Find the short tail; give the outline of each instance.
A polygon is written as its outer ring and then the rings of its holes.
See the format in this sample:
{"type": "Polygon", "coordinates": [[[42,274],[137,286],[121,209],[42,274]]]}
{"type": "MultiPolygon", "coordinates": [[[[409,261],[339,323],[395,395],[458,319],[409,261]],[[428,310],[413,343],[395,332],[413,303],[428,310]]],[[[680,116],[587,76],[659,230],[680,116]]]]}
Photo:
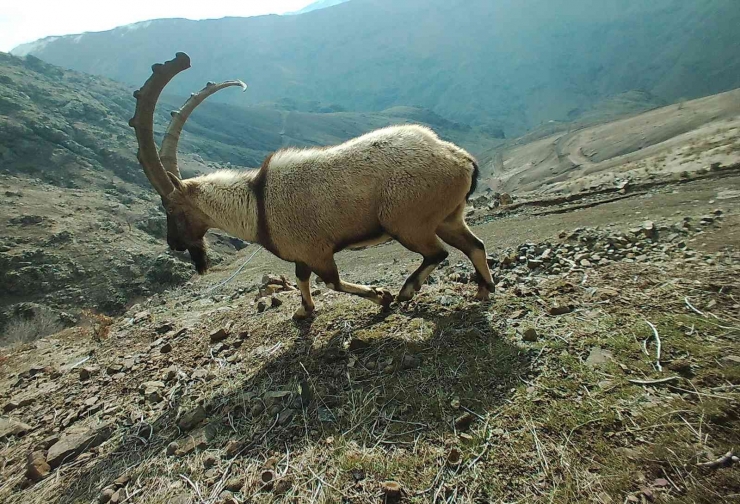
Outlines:
{"type": "Polygon", "coordinates": [[[472,175],[471,185],[469,191],[466,196],[466,201],[468,201],[471,195],[475,192],[477,188],[478,180],[480,173],[478,164],[473,160],[471,160],[474,168],[472,175]]]}

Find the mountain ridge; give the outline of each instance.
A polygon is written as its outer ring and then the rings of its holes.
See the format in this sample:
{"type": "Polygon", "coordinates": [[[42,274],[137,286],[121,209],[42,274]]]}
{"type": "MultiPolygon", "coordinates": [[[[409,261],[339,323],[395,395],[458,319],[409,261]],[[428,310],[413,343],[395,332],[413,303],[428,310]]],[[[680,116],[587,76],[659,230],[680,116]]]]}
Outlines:
{"type": "MultiPolygon", "coordinates": [[[[458,2],[411,0],[401,3],[384,0],[353,0],[334,8],[312,12],[311,16],[267,16],[198,21],[156,20],[135,30],[118,29],[106,32],[53,39],[26,49],[35,56],[55,64],[133,84],[145,79],[152,63],[171,58],[176,51],[186,51],[193,58],[193,70],[173,81],[173,91],[183,95],[201,87],[205,81],[240,78],[251,86],[245,104],[254,105],[290,97],[299,101],[314,100],[335,104],[347,110],[367,112],[408,105],[426,108],[452,120],[475,125],[502,127],[508,137],[517,136],[550,120],[570,120],[605,98],[632,91],[649,92],[667,103],[713,94],[740,86],[740,41],[734,35],[734,26],[740,25],[740,11],[731,0],[712,0],[698,4],[674,0],[602,2],[597,10],[587,0],[572,0],[556,5],[540,0],[485,2],[481,0],[458,2]]],[[[225,96],[214,101],[235,101],[225,96]]]]}

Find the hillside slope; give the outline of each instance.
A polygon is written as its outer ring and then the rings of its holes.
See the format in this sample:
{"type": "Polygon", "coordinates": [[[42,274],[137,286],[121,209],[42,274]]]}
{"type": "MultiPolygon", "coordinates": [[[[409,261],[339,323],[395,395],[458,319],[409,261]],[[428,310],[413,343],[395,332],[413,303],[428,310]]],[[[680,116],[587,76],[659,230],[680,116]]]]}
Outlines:
{"type": "Polygon", "coordinates": [[[729,166],[740,162],[740,89],[660,108],[601,124],[584,124],[554,125],[496,148],[498,157],[481,168],[490,189],[515,193],[534,192],[568,193],[602,185],[611,186],[615,184],[654,178],[660,175],[688,178],[692,173],[704,171],[716,164],[729,166]]]}
{"type": "Polygon", "coordinates": [[[355,0],[300,16],[269,16],[197,21],[174,19],[150,21],[99,33],[47,38],[15,49],[18,54],[29,53],[56,64],[137,84],[147,77],[151,63],[169,58],[178,50],[191,54],[194,68],[173,83],[173,90],[185,95],[209,80],[241,78],[251,86],[247,96],[225,95],[216,99],[254,104],[288,97],[300,101],[318,100],[352,110],[381,110],[398,105],[418,105],[462,123],[501,126],[510,138],[549,120],[573,120],[609,98],[638,89],[667,102],[713,94],[740,86],[740,40],[736,35],[740,12],[734,0],[688,2],[681,0],[607,0],[596,3],[589,0],[502,0],[494,2],[487,0],[355,0]]]}

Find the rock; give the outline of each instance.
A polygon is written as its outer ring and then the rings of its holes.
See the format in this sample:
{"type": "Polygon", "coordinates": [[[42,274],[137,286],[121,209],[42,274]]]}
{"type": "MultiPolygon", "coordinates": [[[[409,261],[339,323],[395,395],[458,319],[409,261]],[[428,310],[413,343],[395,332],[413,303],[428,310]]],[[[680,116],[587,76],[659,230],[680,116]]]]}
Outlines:
{"type": "Polygon", "coordinates": [[[511,195],[507,193],[502,193],[499,197],[499,201],[502,206],[508,205],[512,205],[513,203],[513,199],[511,195]]]}
{"type": "Polygon", "coordinates": [[[284,425],[288,424],[291,420],[295,413],[295,411],[289,408],[284,410],[279,414],[278,420],[278,424],[280,425],[284,425]]]}
{"type": "Polygon", "coordinates": [[[228,337],[228,331],[224,328],[220,328],[212,332],[211,332],[209,337],[212,344],[220,342],[224,340],[228,337]]]}
{"type": "Polygon", "coordinates": [[[684,359],[677,359],[665,365],[667,368],[678,373],[679,374],[688,378],[690,378],[694,375],[693,370],[691,364],[688,360],[684,359]]]}
{"type": "Polygon", "coordinates": [[[141,385],[139,389],[140,393],[142,393],[147,401],[153,403],[161,402],[163,399],[161,392],[165,386],[164,382],[158,381],[153,381],[149,382],[146,382],[141,385]]]}
{"type": "Polygon", "coordinates": [[[468,429],[473,422],[474,418],[470,413],[466,412],[460,416],[455,419],[455,426],[457,430],[463,431],[468,429]]]}
{"type": "Polygon", "coordinates": [[[531,327],[523,331],[522,337],[523,341],[528,342],[536,342],[538,339],[538,333],[535,328],[531,327]]]}
{"type": "Polygon", "coordinates": [[[186,413],[182,416],[178,422],[179,428],[184,431],[190,431],[202,422],[207,417],[206,412],[203,406],[199,406],[194,409],[186,413]]]}
{"type": "Polygon", "coordinates": [[[155,329],[155,333],[162,335],[167,333],[173,330],[174,328],[173,324],[168,322],[162,324],[155,329]]]}
{"type": "Polygon", "coordinates": [[[135,314],[134,313],[133,322],[135,325],[144,321],[147,321],[151,319],[151,313],[148,311],[142,311],[135,314]]]}
{"type": "Polygon", "coordinates": [[[87,450],[98,446],[110,438],[113,431],[111,424],[103,424],[95,428],[79,429],[75,430],[71,429],[62,436],[59,441],[50,448],[47,458],[47,462],[53,469],[64,463],[73,460],[82,453],[87,450]]]}
{"type": "Polygon", "coordinates": [[[122,372],[123,370],[123,365],[119,363],[115,363],[110,365],[106,368],[106,373],[109,375],[114,375],[122,372]]]}
{"type": "Polygon", "coordinates": [[[384,496],[386,501],[394,502],[398,502],[400,500],[402,492],[402,487],[398,482],[392,481],[386,481],[381,483],[381,490],[384,496]]]}
{"type": "Polygon", "coordinates": [[[348,350],[353,353],[361,352],[369,348],[370,344],[362,339],[356,338],[352,338],[348,346],[348,350]]]}
{"type": "Polygon", "coordinates": [[[208,438],[205,429],[199,429],[194,431],[179,443],[178,444],[179,446],[175,453],[176,456],[181,457],[189,454],[197,450],[202,450],[208,447],[208,438]]]}
{"type": "Polygon", "coordinates": [[[106,488],[101,493],[97,501],[101,504],[105,504],[111,501],[112,498],[115,493],[115,490],[111,488],[106,488]]]}
{"type": "Polygon", "coordinates": [[[239,492],[243,487],[245,482],[244,478],[236,477],[227,480],[224,489],[232,492],[239,492]]]}
{"type": "Polygon", "coordinates": [[[89,367],[84,367],[79,370],[79,377],[81,381],[88,381],[91,377],[99,372],[99,368],[91,366],[87,366],[89,367]]]}
{"type": "Polygon", "coordinates": [[[404,355],[402,362],[402,369],[411,369],[419,367],[421,364],[421,360],[419,357],[411,355],[404,355]]]}
{"type": "Polygon", "coordinates": [[[26,395],[28,396],[17,397],[13,398],[4,405],[3,412],[8,413],[19,408],[22,408],[34,404],[38,396],[32,395],[26,395]]]}
{"type": "Polygon", "coordinates": [[[645,237],[649,239],[653,239],[657,238],[658,231],[653,221],[646,221],[641,226],[640,230],[645,237]]]}
{"type": "Polygon", "coordinates": [[[178,376],[178,372],[177,367],[173,365],[165,369],[163,374],[163,378],[166,382],[170,382],[175,380],[178,376]]]}
{"type": "Polygon", "coordinates": [[[599,347],[593,347],[590,352],[586,360],[586,365],[593,367],[598,367],[610,361],[613,357],[612,353],[608,350],[603,349],[599,347]]]}
{"type": "Polygon", "coordinates": [[[258,313],[262,313],[266,310],[267,306],[267,304],[265,300],[264,299],[260,299],[257,303],[256,308],[258,313]]]}
{"type": "Polygon", "coordinates": [[[217,465],[218,461],[217,457],[212,454],[208,454],[203,460],[203,464],[204,468],[208,469],[212,468],[217,465]]]}
{"type": "Polygon", "coordinates": [[[272,296],[271,299],[271,306],[272,308],[276,308],[280,307],[283,303],[278,297],[274,296],[272,296]]]}
{"type": "Polygon", "coordinates": [[[572,309],[570,306],[564,305],[553,305],[548,309],[548,313],[553,316],[557,316],[566,314],[571,313],[572,309]]]}
{"type": "Polygon", "coordinates": [[[162,354],[166,354],[171,352],[172,351],[172,347],[171,343],[167,342],[168,343],[164,343],[160,348],[160,353],[162,354]]]}
{"type": "Polygon", "coordinates": [[[38,451],[29,453],[26,468],[26,477],[35,482],[39,482],[50,474],[51,468],[47,461],[43,451],[38,451]]]}
{"type": "Polygon", "coordinates": [[[726,355],[728,356],[722,356],[720,360],[724,362],[736,364],[740,364],[740,356],[730,355],[726,355]]]}
{"type": "Polygon", "coordinates": [[[5,439],[11,436],[20,437],[34,429],[31,426],[8,417],[0,417],[0,441],[5,439]]]}
{"type": "Polygon", "coordinates": [[[169,456],[174,456],[180,448],[178,443],[173,441],[174,442],[169,443],[166,449],[166,455],[169,456]]]}

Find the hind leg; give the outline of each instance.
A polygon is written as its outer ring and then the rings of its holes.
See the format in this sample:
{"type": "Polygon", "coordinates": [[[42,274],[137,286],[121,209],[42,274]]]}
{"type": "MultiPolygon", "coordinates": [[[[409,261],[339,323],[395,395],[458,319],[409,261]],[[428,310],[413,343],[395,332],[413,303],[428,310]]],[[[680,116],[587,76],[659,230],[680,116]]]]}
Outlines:
{"type": "Polygon", "coordinates": [[[462,251],[471,261],[476,271],[478,290],[475,299],[488,300],[490,294],[494,293],[495,288],[487,261],[487,255],[484,243],[476,236],[472,232],[463,219],[464,207],[459,207],[453,214],[440,224],[437,230],[437,235],[446,243],[462,251]]]}

